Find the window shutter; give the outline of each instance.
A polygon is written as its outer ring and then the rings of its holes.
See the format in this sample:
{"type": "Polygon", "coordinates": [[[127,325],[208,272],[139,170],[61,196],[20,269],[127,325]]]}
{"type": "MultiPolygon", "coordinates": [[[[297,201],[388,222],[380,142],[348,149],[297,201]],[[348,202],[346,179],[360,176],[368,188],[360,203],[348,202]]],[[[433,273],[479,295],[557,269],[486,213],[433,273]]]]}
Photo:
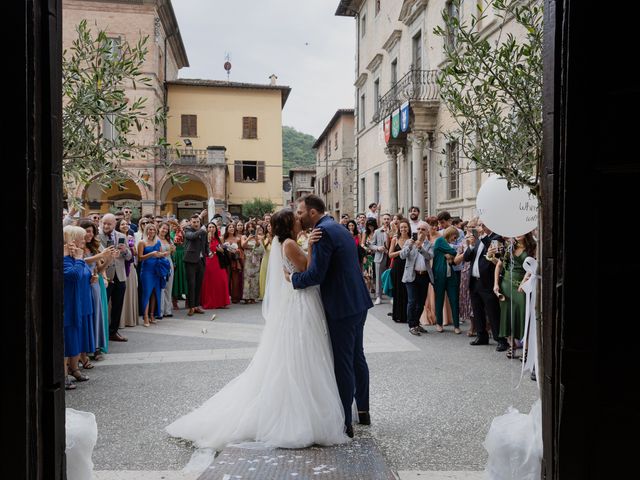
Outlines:
{"type": "Polygon", "coordinates": [[[181,118],[181,136],[187,136],[189,135],[188,130],[189,132],[189,123],[188,116],[186,115],[182,115],[181,118]]]}
{"type": "Polygon", "coordinates": [[[185,137],[188,136],[193,136],[193,137],[197,136],[197,115],[181,115],[181,136],[185,137]]]}
{"type": "Polygon", "coordinates": [[[242,138],[247,139],[257,139],[257,117],[243,117],[243,134],[242,138]]]}
{"type": "Polygon", "coordinates": [[[265,162],[263,161],[258,161],[257,164],[257,182],[265,182],[265,162]]]}
{"type": "Polygon", "coordinates": [[[238,183],[239,183],[243,181],[242,174],[242,162],[240,161],[234,161],[234,181],[238,183]]]}
{"type": "Polygon", "coordinates": [[[243,117],[243,126],[242,124],[243,131],[242,138],[250,138],[249,135],[249,117],[243,117]]]}

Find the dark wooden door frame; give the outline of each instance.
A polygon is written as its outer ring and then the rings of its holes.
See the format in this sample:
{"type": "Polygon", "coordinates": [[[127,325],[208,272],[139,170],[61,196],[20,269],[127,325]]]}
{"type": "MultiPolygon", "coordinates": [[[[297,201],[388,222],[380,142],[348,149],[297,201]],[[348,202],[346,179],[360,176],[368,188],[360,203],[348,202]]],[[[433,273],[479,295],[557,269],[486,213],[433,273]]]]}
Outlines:
{"type": "Polygon", "coordinates": [[[5,78],[10,80],[5,86],[5,125],[3,174],[6,189],[11,190],[11,197],[5,200],[5,219],[10,222],[5,233],[4,272],[10,287],[3,303],[3,350],[6,379],[3,385],[2,427],[4,467],[11,478],[56,480],[65,478],[65,429],[64,404],[62,287],[61,174],[62,143],[61,132],[61,57],[62,35],[61,0],[14,0],[3,3],[6,25],[3,32],[5,50],[5,78]]]}

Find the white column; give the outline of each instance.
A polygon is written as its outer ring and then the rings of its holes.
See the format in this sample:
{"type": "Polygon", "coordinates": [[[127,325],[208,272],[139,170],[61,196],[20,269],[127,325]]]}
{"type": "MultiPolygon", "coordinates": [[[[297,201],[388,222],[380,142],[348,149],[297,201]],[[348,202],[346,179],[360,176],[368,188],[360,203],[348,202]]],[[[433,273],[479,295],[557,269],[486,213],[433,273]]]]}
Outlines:
{"type": "Polygon", "coordinates": [[[410,134],[409,137],[412,147],[412,164],[413,168],[412,177],[412,205],[416,206],[420,209],[422,216],[424,211],[424,187],[423,164],[423,152],[426,141],[426,136],[421,134],[410,134]]]}
{"type": "Polygon", "coordinates": [[[407,157],[404,152],[398,156],[399,170],[399,190],[398,195],[399,199],[400,207],[404,209],[404,215],[407,215],[408,211],[408,203],[407,199],[408,191],[408,185],[409,171],[407,163],[407,157]]]}
{"type": "Polygon", "coordinates": [[[388,192],[388,202],[384,209],[392,215],[396,213],[398,209],[397,173],[397,161],[398,147],[386,147],[385,152],[387,156],[388,168],[388,176],[387,180],[388,192]]]}

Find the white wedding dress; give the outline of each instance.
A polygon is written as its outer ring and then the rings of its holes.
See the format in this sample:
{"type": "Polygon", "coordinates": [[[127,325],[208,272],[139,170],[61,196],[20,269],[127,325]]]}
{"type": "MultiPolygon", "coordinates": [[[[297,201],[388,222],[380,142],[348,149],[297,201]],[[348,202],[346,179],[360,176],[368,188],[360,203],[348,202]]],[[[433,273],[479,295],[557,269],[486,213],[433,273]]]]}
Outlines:
{"type": "Polygon", "coordinates": [[[333,359],[319,287],[296,290],[284,279],[283,266],[291,273],[297,270],[283,255],[278,239],[273,243],[268,269],[263,313],[266,324],[257,350],[247,369],[201,406],[165,428],[171,436],[192,440],[197,446],[220,450],[227,444],[254,440],[269,446],[288,448],[301,448],[315,444],[324,446],[344,443],[350,440],[345,434],[344,414],[335,379],[333,359]]]}

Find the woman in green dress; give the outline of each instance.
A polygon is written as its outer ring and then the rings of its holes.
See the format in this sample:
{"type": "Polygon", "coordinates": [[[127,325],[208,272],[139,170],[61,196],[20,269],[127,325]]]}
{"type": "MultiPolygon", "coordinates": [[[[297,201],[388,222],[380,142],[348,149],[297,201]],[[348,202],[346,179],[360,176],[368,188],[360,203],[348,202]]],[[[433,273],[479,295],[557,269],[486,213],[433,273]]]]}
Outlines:
{"type": "MultiPolygon", "coordinates": [[[[499,337],[507,337],[510,345],[506,354],[508,358],[515,358],[515,353],[517,348],[516,339],[522,339],[524,332],[526,305],[526,299],[525,294],[520,287],[526,273],[523,267],[524,260],[528,257],[536,255],[536,243],[531,233],[511,239],[512,244],[511,251],[507,249],[503,260],[497,258],[495,271],[494,292],[500,299],[500,312],[501,316],[499,337]]],[[[488,256],[492,255],[493,251],[489,251],[488,256]]]]}
{"type": "Polygon", "coordinates": [[[172,291],[173,308],[178,309],[177,301],[180,300],[186,299],[187,291],[187,279],[185,266],[183,261],[184,255],[184,237],[182,227],[186,225],[188,221],[184,220],[180,226],[176,221],[170,221],[171,228],[170,237],[174,244],[175,248],[172,258],[174,265],[174,275],[172,291]]]}

